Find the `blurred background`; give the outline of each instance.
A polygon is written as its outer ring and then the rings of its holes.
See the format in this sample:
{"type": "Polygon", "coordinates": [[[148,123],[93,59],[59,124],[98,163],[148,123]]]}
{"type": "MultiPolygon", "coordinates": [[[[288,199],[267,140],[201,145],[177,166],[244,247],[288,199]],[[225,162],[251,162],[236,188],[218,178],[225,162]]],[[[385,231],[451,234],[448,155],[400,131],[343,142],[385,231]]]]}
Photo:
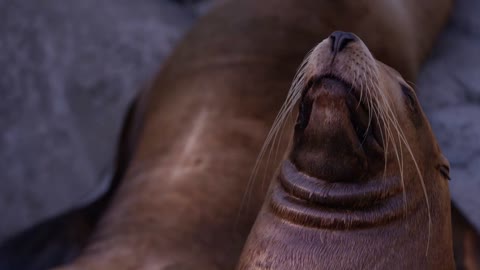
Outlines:
{"type": "MultiPolygon", "coordinates": [[[[147,85],[177,42],[193,23],[215,3],[211,0],[101,0],[0,0],[0,242],[39,221],[96,198],[106,189],[112,169],[114,149],[125,111],[139,89],[147,85]]],[[[480,0],[456,0],[453,16],[424,67],[417,85],[421,102],[431,122],[442,149],[451,163],[452,171],[451,191],[454,203],[476,228],[480,228],[480,103],[480,0]]]]}
{"type": "Polygon", "coordinates": [[[102,185],[107,186],[112,167],[112,161],[118,134],[126,108],[140,88],[144,87],[159,69],[165,58],[196,18],[208,8],[210,1],[126,0],[0,0],[0,242],[8,236],[44,219],[91,199],[102,192],[102,185]]]}

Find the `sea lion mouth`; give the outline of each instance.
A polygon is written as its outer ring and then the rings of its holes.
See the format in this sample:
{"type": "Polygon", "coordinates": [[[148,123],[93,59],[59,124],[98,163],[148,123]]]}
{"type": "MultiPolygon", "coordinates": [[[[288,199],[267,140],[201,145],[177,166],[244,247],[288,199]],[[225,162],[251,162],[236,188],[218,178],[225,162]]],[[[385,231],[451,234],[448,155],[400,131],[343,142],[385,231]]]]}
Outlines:
{"type": "Polygon", "coordinates": [[[315,78],[305,89],[300,101],[300,106],[297,123],[295,129],[292,149],[290,153],[290,159],[300,170],[312,176],[334,182],[358,181],[363,179],[371,166],[375,166],[385,158],[381,144],[378,125],[372,110],[368,105],[367,95],[339,76],[332,74],[327,74],[315,78]]]}
{"type": "Polygon", "coordinates": [[[405,209],[401,183],[397,177],[373,179],[366,182],[349,182],[345,183],[331,182],[309,176],[299,171],[294,164],[287,160],[282,165],[278,180],[274,184],[270,204],[273,213],[285,220],[304,226],[310,227],[344,229],[362,228],[384,224],[401,217],[405,209]]]}
{"type": "MultiPolygon", "coordinates": [[[[371,107],[367,101],[367,95],[357,88],[351,83],[332,73],[327,73],[313,79],[305,91],[300,106],[304,108],[300,109],[299,120],[296,127],[304,129],[308,125],[313,103],[311,100],[306,100],[307,94],[311,87],[315,87],[317,85],[321,85],[329,95],[337,95],[344,99],[349,112],[349,117],[352,129],[358,140],[359,145],[365,150],[367,147],[376,152],[382,152],[383,144],[383,137],[380,131],[379,124],[376,120],[371,107]]],[[[369,91],[367,89],[362,91],[369,91]]]]}

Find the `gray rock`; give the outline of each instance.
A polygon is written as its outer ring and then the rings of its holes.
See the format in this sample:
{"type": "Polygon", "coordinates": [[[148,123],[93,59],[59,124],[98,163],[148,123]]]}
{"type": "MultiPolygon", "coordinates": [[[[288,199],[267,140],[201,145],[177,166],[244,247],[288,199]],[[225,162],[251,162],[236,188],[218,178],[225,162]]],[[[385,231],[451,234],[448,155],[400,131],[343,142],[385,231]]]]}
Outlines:
{"type": "Polygon", "coordinates": [[[38,221],[80,203],[83,197],[96,189],[103,173],[109,170],[116,140],[125,109],[137,90],[147,84],[173,46],[193,21],[194,13],[171,1],[155,0],[106,0],[102,1],[90,0],[0,0],[0,65],[2,69],[0,76],[0,210],[2,214],[0,225],[0,241],[6,236],[38,221]]]}
{"type": "Polygon", "coordinates": [[[480,190],[480,173],[476,172],[480,167],[480,17],[477,13],[480,9],[480,1],[474,0],[456,0],[454,12],[450,22],[441,37],[430,59],[423,68],[418,84],[420,100],[431,121],[432,127],[445,154],[451,163],[451,174],[452,180],[450,184],[453,201],[474,225],[480,230],[480,190]]]}

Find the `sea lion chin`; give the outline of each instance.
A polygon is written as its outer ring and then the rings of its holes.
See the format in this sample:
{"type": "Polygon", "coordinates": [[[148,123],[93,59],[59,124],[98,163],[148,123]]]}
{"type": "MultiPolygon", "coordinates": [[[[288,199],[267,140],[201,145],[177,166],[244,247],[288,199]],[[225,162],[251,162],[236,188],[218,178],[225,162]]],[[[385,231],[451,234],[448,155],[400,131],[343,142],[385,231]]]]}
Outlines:
{"type": "Polygon", "coordinates": [[[350,33],[336,32],[317,46],[303,63],[295,80],[304,80],[293,84],[306,87],[292,88],[288,96],[300,103],[290,151],[270,189],[269,194],[245,245],[238,269],[255,269],[260,264],[265,269],[453,269],[452,242],[450,228],[448,177],[448,162],[443,156],[413,90],[396,71],[375,59],[360,38],[350,33]],[[391,250],[390,256],[384,255],[387,247],[391,250]]]}

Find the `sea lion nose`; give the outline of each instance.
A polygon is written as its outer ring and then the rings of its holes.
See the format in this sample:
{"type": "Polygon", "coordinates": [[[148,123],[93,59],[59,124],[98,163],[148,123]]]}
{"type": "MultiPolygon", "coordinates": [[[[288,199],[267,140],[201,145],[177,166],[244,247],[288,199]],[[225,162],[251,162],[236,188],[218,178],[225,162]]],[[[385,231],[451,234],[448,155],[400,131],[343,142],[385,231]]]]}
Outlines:
{"type": "Polygon", "coordinates": [[[340,52],[346,47],[348,43],[353,42],[357,40],[357,37],[353,34],[352,33],[339,31],[334,31],[330,36],[332,47],[332,51],[335,55],[336,54],[340,52]]]}

